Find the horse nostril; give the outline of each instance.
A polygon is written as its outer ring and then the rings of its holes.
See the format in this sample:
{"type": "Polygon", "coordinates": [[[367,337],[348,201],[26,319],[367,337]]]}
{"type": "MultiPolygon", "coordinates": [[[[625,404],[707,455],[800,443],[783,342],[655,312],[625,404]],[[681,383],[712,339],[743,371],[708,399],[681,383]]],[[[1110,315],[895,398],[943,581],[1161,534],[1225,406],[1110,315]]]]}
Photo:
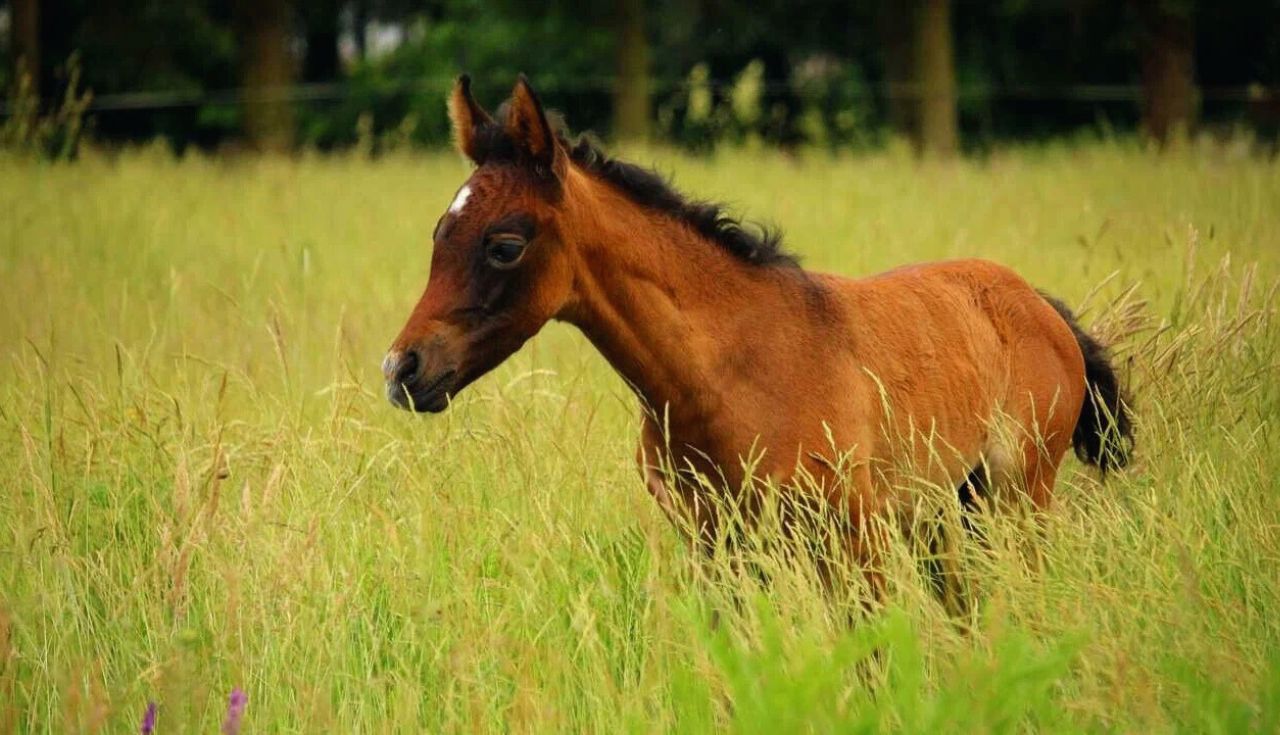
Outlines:
{"type": "Polygon", "coordinates": [[[420,360],[416,351],[412,350],[407,350],[404,354],[395,370],[393,381],[400,384],[408,384],[412,382],[417,375],[420,365],[420,360]]]}

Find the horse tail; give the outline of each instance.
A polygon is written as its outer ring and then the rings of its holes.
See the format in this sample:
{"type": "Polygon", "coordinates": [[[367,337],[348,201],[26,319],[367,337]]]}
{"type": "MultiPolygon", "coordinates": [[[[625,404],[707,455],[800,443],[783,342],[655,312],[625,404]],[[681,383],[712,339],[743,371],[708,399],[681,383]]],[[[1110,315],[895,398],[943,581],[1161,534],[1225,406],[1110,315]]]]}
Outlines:
{"type": "Polygon", "coordinates": [[[1061,301],[1041,292],[1042,296],[1058,313],[1071,329],[1083,356],[1085,369],[1086,393],[1073,435],[1074,450],[1079,460],[1096,467],[1104,474],[1109,470],[1124,467],[1130,458],[1134,443],[1134,431],[1132,414],[1105,346],[1082,329],[1071,310],[1061,301]]]}

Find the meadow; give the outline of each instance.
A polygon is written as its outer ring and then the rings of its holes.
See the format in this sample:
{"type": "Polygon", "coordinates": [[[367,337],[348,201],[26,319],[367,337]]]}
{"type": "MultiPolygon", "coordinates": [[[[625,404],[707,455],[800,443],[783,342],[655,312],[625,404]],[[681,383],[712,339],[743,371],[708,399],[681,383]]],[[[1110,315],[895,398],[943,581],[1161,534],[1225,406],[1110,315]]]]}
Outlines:
{"type": "Polygon", "coordinates": [[[135,732],[150,701],[158,704],[157,732],[216,732],[234,687],[246,692],[245,732],[761,732],[1280,731],[1280,163],[1212,145],[1158,155],[1123,139],[1014,149],[959,163],[918,163],[900,151],[851,155],[727,152],[699,159],[664,150],[636,150],[692,193],[729,200],[741,214],[779,224],[807,267],[859,276],[917,260],[977,256],[999,260],[1079,308],[1084,323],[1111,342],[1139,417],[1136,462],[1104,482],[1070,458],[1029,563],[1023,539],[962,552],[976,601],[968,616],[951,616],[932,594],[908,543],[894,547],[884,608],[852,624],[802,573],[778,569],[767,587],[744,577],[734,590],[706,578],[646,492],[632,463],[639,413],[630,392],[574,330],[555,323],[440,416],[414,416],[386,404],[378,363],[427,281],[431,229],[469,169],[453,152],[217,159],[146,148],[59,165],[0,158],[0,732],[135,732]]]}

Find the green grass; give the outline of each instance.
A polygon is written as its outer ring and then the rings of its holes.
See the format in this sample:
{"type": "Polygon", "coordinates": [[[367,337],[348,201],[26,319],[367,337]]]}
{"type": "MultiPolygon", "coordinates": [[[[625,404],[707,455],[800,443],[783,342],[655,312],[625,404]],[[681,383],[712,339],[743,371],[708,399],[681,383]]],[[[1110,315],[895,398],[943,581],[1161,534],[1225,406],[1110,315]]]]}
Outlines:
{"type": "Polygon", "coordinates": [[[452,154],[361,158],[175,160],[152,149],[65,165],[0,162],[0,732],[131,731],[155,699],[161,732],[215,732],[232,686],[247,690],[249,732],[574,731],[1276,731],[1280,726],[1280,347],[1275,295],[1280,278],[1280,165],[1205,149],[1158,157],[1120,142],[1004,152],[980,162],[922,166],[894,154],[839,158],[730,154],[704,161],[655,150],[638,155],[676,174],[680,186],[782,225],[809,267],[857,276],[911,261],[978,255],[1002,261],[1084,311],[1084,321],[1114,340],[1141,419],[1137,464],[1103,484],[1070,459],[1040,541],[1018,537],[1015,523],[992,549],[962,552],[980,604],[967,619],[951,619],[931,595],[905,545],[891,553],[886,609],[853,625],[797,570],[778,569],[768,589],[744,579],[736,591],[706,581],[646,493],[632,464],[638,412],[628,391],[576,332],[555,324],[439,417],[415,417],[388,407],[376,367],[426,282],[431,227],[468,171],[452,154]],[[1039,544],[1038,569],[1016,548],[1039,544]]]}

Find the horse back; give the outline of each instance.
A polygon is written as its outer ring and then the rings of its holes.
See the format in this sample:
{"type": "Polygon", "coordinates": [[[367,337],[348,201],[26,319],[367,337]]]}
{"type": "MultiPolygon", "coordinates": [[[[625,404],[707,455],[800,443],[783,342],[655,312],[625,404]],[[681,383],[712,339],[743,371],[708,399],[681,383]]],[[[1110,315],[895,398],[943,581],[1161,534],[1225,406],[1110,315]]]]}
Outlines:
{"type": "MultiPolygon", "coordinates": [[[[929,433],[955,457],[955,465],[944,469],[953,473],[991,449],[995,421],[1009,419],[1038,434],[1071,433],[1083,398],[1084,376],[1082,356],[1068,325],[1032,286],[1008,267],[984,260],[958,260],[907,266],[868,278],[844,281],[839,288],[848,306],[852,356],[877,395],[899,440],[908,427],[912,433],[929,433]]],[[[886,447],[882,451],[900,455],[901,450],[886,447]]],[[[925,454],[937,454],[935,446],[925,454]]]]}

